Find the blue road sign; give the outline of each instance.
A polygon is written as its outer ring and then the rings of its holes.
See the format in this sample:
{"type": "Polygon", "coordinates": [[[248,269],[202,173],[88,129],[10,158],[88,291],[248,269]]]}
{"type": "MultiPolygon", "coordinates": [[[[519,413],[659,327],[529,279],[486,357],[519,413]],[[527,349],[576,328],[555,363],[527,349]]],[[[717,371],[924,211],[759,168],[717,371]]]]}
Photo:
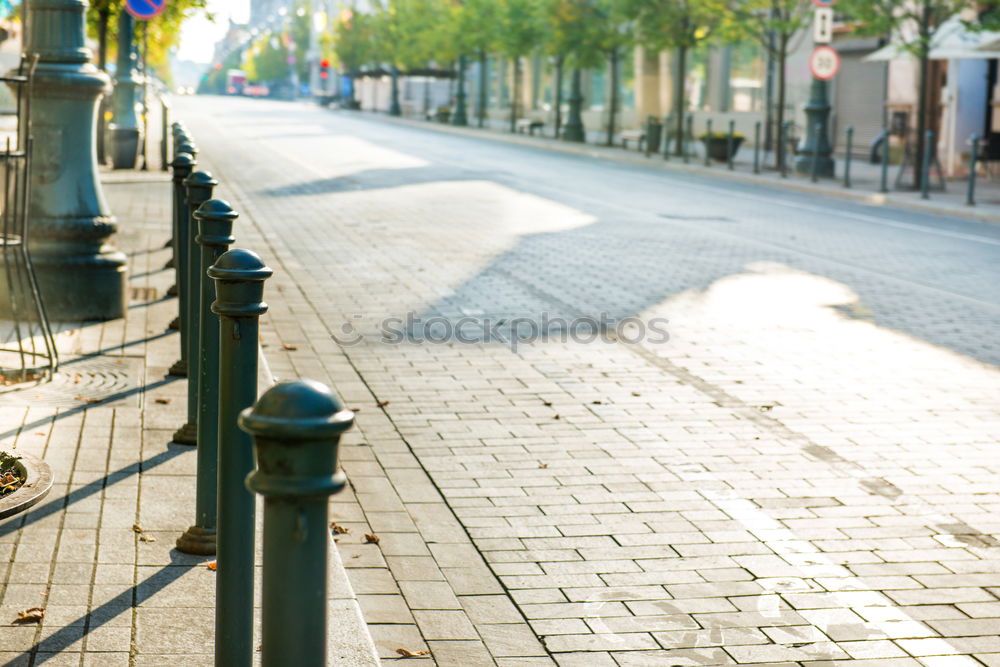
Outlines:
{"type": "Polygon", "coordinates": [[[126,9],[130,15],[139,20],[148,20],[157,16],[163,12],[166,7],[167,0],[126,0],[126,9]]]}

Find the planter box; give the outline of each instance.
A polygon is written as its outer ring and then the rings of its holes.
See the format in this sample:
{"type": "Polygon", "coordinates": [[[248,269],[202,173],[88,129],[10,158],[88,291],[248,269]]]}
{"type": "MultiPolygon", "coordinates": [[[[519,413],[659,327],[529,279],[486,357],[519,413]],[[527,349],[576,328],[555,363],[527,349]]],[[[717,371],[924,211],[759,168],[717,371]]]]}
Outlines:
{"type": "MultiPolygon", "coordinates": [[[[709,157],[717,161],[726,162],[730,157],[728,150],[728,138],[724,137],[703,137],[701,140],[706,147],[709,157]]],[[[732,157],[735,157],[744,138],[740,136],[734,136],[732,143],[732,157]]]]}

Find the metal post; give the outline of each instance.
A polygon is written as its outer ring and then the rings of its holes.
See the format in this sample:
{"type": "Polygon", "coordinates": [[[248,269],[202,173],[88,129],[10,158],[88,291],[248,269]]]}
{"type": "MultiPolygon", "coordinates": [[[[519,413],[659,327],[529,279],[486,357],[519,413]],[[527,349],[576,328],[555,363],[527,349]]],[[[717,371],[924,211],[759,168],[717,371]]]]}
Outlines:
{"type": "Polygon", "coordinates": [[[109,78],[92,65],[85,38],[85,14],[88,4],[80,0],[49,0],[21,4],[27,11],[24,52],[40,56],[31,84],[33,99],[30,115],[34,138],[28,209],[31,259],[46,312],[53,321],[85,321],[114,319],[125,315],[127,257],[113,246],[110,239],[118,229],[104,198],[97,172],[96,145],[96,117],[98,102],[109,85],[109,78]]]}
{"type": "Polygon", "coordinates": [[[251,437],[237,426],[238,414],[252,406],[257,397],[259,318],[269,308],[263,300],[264,282],[273,273],[255,253],[241,249],[234,249],[222,255],[208,271],[208,276],[215,281],[216,298],[212,308],[220,323],[218,438],[218,521],[215,635],[215,661],[218,666],[252,665],[254,655],[253,632],[254,567],[255,563],[255,499],[245,486],[246,477],[253,471],[254,465],[251,437]]]}
{"type": "Polygon", "coordinates": [[[253,436],[257,468],[247,479],[247,486],[264,497],[261,667],[320,667],[326,664],[327,582],[327,562],[330,539],[328,524],[328,497],[341,491],[347,482],[344,473],[336,471],[340,436],[353,425],[353,413],[344,409],[325,385],[307,380],[277,384],[265,393],[252,409],[242,412],[239,425],[253,436]]]}
{"type": "Polygon", "coordinates": [[[734,170],[734,139],[735,121],[730,119],[728,127],[727,144],[727,166],[729,170],[734,170]]]}
{"type": "Polygon", "coordinates": [[[780,161],[781,167],[780,174],[782,178],[787,178],[788,174],[787,145],[789,142],[789,135],[790,121],[784,121],[781,126],[779,132],[779,143],[780,161]]]}
{"type": "Polygon", "coordinates": [[[468,126],[466,93],[465,88],[467,63],[465,55],[460,55],[458,61],[457,87],[455,99],[455,108],[452,115],[451,122],[453,126],[468,126]]]}
{"type": "MultiPolygon", "coordinates": [[[[644,154],[646,158],[649,158],[654,149],[652,146],[652,135],[653,137],[652,126],[654,121],[653,116],[649,115],[647,117],[645,131],[645,139],[644,154]]],[[[657,146],[655,150],[659,150],[657,146]]]]}
{"type": "Polygon", "coordinates": [[[562,139],[572,142],[584,143],[586,136],[582,118],[582,105],[583,101],[582,82],[582,71],[578,68],[574,68],[571,78],[571,91],[568,99],[569,105],[567,119],[562,131],[562,139]]]}
{"type": "Polygon", "coordinates": [[[669,160],[670,148],[670,133],[673,126],[672,120],[674,115],[671,113],[664,118],[664,123],[662,131],[663,137],[663,154],[664,160],[669,160]]]}
{"type": "Polygon", "coordinates": [[[170,133],[168,130],[170,121],[169,106],[165,99],[161,95],[160,99],[161,105],[161,138],[160,149],[161,169],[166,172],[169,168],[169,147],[170,133]]]}
{"type": "Polygon", "coordinates": [[[881,163],[881,176],[880,193],[889,193],[888,180],[890,153],[890,134],[888,129],[883,131],[881,163]]]}
{"type": "Polygon", "coordinates": [[[193,294],[197,287],[199,309],[197,325],[198,355],[196,374],[191,376],[190,383],[197,377],[197,477],[195,522],[176,542],[177,549],[186,553],[207,555],[216,553],[219,414],[220,334],[218,316],[212,312],[211,305],[215,299],[215,284],[207,277],[207,271],[235,240],[232,235],[233,224],[238,215],[225,200],[212,199],[202,204],[194,214],[198,224],[199,264],[201,279],[198,284],[192,283],[193,294]]]}
{"type": "Polygon", "coordinates": [[[702,142],[705,153],[704,154],[704,166],[709,167],[710,165],[710,159],[708,145],[712,138],[712,120],[708,119],[706,122],[706,129],[705,140],[702,142]]]}
{"type": "Polygon", "coordinates": [[[173,441],[178,444],[197,445],[197,387],[199,364],[199,353],[200,283],[202,279],[200,269],[200,249],[195,241],[198,232],[197,223],[191,214],[212,197],[213,191],[218,182],[208,172],[194,172],[184,181],[186,202],[182,213],[187,215],[186,225],[182,231],[186,234],[187,243],[182,243],[185,263],[185,309],[181,314],[182,331],[185,335],[188,386],[187,403],[187,421],[174,435],[173,441]]]}
{"type": "Polygon", "coordinates": [[[927,130],[925,135],[926,139],[924,149],[921,180],[921,199],[929,199],[930,164],[933,151],[934,134],[933,130],[927,130]]]}
{"type": "Polygon", "coordinates": [[[978,134],[973,134],[971,138],[971,151],[969,167],[969,172],[966,205],[971,206],[976,205],[975,198],[975,190],[977,174],[977,163],[979,151],[980,138],[978,134]]]}
{"type": "MultiPolygon", "coordinates": [[[[812,182],[814,183],[818,182],[819,174],[820,157],[819,144],[818,141],[813,143],[812,152],[812,157],[810,169],[810,177],[812,182]]],[[[817,137],[822,130],[822,127],[820,123],[816,123],[814,129],[817,137]]]]}
{"type": "Polygon", "coordinates": [[[196,162],[190,154],[181,152],[177,154],[171,164],[173,171],[173,253],[175,260],[177,293],[178,297],[178,328],[180,332],[181,358],[169,367],[168,374],[173,376],[184,377],[188,376],[188,338],[189,332],[185,322],[188,299],[187,270],[188,261],[186,243],[188,233],[189,219],[184,181],[192,172],[196,162]]]}
{"type": "Polygon", "coordinates": [[[853,142],[854,130],[853,126],[848,126],[846,129],[846,148],[844,168],[844,188],[850,188],[851,186],[850,169],[852,160],[853,142]]]}
{"type": "Polygon", "coordinates": [[[686,128],[683,136],[678,139],[682,142],[683,161],[686,165],[690,160],[690,149],[689,140],[693,138],[693,115],[688,115],[686,122],[686,128]]]}
{"type": "Polygon", "coordinates": [[[753,174],[760,174],[760,153],[761,131],[761,121],[756,121],[755,126],[754,153],[753,158],[753,174]]]}
{"type": "Polygon", "coordinates": [[[835,169],[828,129],[831,107],[829,103],[829,82],[814,77],[811,84],[810,97],[804,108],[806,116],[806,134],[802,139],[797,152],[799,157],[795,161],[796,172],[800,174],[812,174],[815,170],[817,177],[833,178],[835,169]]]}

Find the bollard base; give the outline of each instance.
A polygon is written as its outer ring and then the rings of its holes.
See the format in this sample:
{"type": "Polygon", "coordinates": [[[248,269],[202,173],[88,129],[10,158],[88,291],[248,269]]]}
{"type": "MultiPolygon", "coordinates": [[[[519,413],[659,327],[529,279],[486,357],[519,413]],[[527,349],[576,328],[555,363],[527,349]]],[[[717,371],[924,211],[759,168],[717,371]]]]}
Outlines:
{"type": "Polygon", "coordinates": [[[182,359],[175,362],[168,370],[168,375],[178,377],[188,377],[188,365],[186,361],[182,359]]]}
{"type": "MultiPolygon", "coordinates": [[[[170,297],[174,297],[178,296],[178,288],[176,282],[168,288],[166,292],[166,296],[170,297]]],[[[168,268],[170,267],[165,267],[168,268]]]]}
{"type": "Polygon", "coordinates": [[[172,442],[176,444],[196,446],[197,444],[197,425],[186,424],[176,431],[173,437],[172,442]]]}
{"type": "Polygon", "coordinates": [[[167,330],[172,331],[178,331],[180,328],[180,317],[178,316],[171,320],[167,327],[167,330]]]}
{"type": "Polygon", "coordinates": [[[177,539],[176,544],[177,550],[187,554],[200,555],[216,555],[216,530],[213,528],[204,528],[197,526],[191,526],[177,539]]]}

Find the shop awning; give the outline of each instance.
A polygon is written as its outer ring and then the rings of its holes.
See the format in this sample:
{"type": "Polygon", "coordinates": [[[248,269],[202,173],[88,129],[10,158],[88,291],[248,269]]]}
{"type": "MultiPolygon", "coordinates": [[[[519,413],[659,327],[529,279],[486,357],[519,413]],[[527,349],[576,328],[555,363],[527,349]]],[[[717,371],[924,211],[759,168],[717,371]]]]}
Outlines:
{"type": "MultiPolygon", "coordinates": [[[[933,37],[929,57],[934,60],[973,59],[1000,59],[1000,32],[984,31],[976,32],[965,27],[960,19],[953,17],[940,26],[933,37]]],[[[863,62],[873,62],[888,61],[912,56],[898,39],[894,41],[863,58],[863,62]]]]}

